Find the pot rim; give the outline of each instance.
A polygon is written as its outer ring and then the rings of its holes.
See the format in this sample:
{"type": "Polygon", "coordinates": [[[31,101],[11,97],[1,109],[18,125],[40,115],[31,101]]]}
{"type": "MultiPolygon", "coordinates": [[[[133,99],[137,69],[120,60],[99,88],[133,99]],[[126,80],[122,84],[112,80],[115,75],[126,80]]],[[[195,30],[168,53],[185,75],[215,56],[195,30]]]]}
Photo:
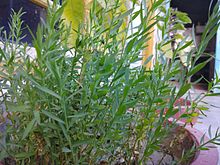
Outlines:
{"type": "MultiPolygon", "coordinates": [[[[197,152],[194,159],[191,164],[192,165],[218,165],[219,157],[219,155],[217,147],[213,144],[208,144],[209,148],[209,150],[201,150],[197,152]]],[[[205,134],[200,131],[192,127],[188,126],[186,126],[185,129],[189,131],[192,136],[192,138],[193,136],[197,145],[201,144],[200,143],[200,140],[204,135],[205,134]]],[[[206,135],[204,138],[204,141],[208,141],[209,139],[206,135]]]]}

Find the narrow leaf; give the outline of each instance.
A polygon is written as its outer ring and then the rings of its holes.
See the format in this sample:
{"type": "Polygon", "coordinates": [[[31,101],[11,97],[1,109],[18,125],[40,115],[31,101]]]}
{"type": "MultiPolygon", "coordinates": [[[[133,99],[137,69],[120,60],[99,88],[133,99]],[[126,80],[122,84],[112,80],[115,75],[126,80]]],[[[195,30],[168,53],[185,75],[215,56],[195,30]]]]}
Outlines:
{"type": "Polygon", "coordinates": [[[209,61],[205,61],[197,65],[191,70],[188,72],[188,77],[193,75],[199,71],[203,68],[205,67],[208,62],[209,61]]]}
{"type": "Polygon", "coordinates": [[[61,97],[57,94],[51,90],[45,87],[40,86],[36,85],[37,88],[46,93],[59,99],[61,99],[61,97]]]}
{"type": "Polygon", "coordinates": [[[23,134],[22,140],[26,138],[31,131],[35,123],[35,119],[34,119],[30,121],[25,129],[24,133],[23,134]]]}
{"type": "Polygon", "coordinates": [[[185,94],[191,87],[191,84],[186,84],[185,86],[181,87],[177,95],[177,98],[179,98],[185,94]]]}
{"type": "Polygon", "coordinates": [[[15,155],[15,158],[21,159],[21,158],[25,159],[23,158],[28,158],[32,156],[34,156],[35,152],[20,152],[20,153],[15,155]]]}
{"type": "Polygon", "coordinates": [[[54,120],[64,124],[64,121],[59,118],[55,115],[47,111],[42,110],[42,113],[49,117],[50,118],[54,120]]]}

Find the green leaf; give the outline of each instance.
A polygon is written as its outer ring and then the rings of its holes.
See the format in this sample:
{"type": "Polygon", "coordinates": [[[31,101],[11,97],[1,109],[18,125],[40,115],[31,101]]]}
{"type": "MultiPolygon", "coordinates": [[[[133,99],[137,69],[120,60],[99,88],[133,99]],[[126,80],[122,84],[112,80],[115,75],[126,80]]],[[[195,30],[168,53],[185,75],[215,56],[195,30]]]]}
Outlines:
{"type": "Polygon", "coordinates": [[[59,99],[60,101],[61,99],[61,97],[57,94],[51,90],[45,87],[39,86],[41,85],[36,85],[37,88],[46,93],[59,99]]]}
{"type": "Polygon", "coordinates": [[[116,118],[119,117],[126,112],[126,105],[120,105],[117,112],[116,113],[116,118]]]}
{"type": "Polygon", "coordinates": [[[157,127],[154,133],[155,138],[156,137],[160,136],[161,130],[161,125],[157,127]]]}
{"type": "Polygon", "coordinates": [[[7,108],[8,106],[8,111],[11,112],[25,112],[23,113],[29,112],[29,106],[25,105],[18,105],[18,104],[7,101],[6,104],[7,108]]]}
{"type": "Polygon", "coordinates": [[[168,109],[168,110],[165,115],[167,119],[168,118],[172,117],[179,112],[179,109],[175,109],[172,108],[168,109]]]}
{"type": "Polygon", "coordinates": [[[134,99],[136,100],[130,100],[126,102],[125,103],[126,107],[131,108],[129,107],[134,107],[135,105],[136,103],[137,105],[138,99],[134,99]]]}
{"type": "Polygon", "coordinates": [[[220,93],[207,93],[209,94],[205,94],[205,96],[220,96],[220,93]]]}
{"type": "Polygon", "coordinates": [[[182,118],[190,118],[190,114],[183,114],[179,117],[182,118]]]}
{"type": "Polygon", "coordinates": [[[85,117],[85,116],[89,113],[79,113],[75,114],[67,117],[70,118],[78,118],[76,119],[81,118],[85,117]]]}
{"type": "Polygon", "coordinates": [[[46,87],[41,86],[39,83],[38,83],[32,78],[27,74],[25,72],[21,72],[24,76],[28,78],[36,87],[37,88],[46,93],[57,98],[61,100],[61,98],[58,94],[51,90],[46,87]]]}
{"type": "Polygon", "coordinates": [[[183,24],[179,23],[178,23],[174,25],[172,29],[173,30],[185,30],[185,28],[183,24]]]}
{"type": "Polygon", "coordinates": [[[91,139],[87,139],[85,140],[80,140],[73,142],[73,143],[72,147],[76,147],[87,144],[90,144],[94,142],[95,141],[91,139]]]}
{"type": "Polygon", "coordinates": [[[213,84],[213,82],[208,82],[208,90],[209,92],[212,88],[213,84]]]}
{"type": "Polygon", "coordinates": [[[201,111],[207,111],[209,108],[208,107],[200,106],[197,108],[201,111]]]}
{"type": "Polygon", "coordinates": [[[202,148],[199,149],[201,150],[208,150],[210,149],[206,147],[202,147],[202,148]]]}
{"type": "Polygon", "coordinates": [[[134,39],[130,40],[126,46],[125,51],[126,54],[130,53],[133,47],[134,43],[137,39],[136,38],[132,38],[134,39]]]}
{"type": "Polygon", "coordinates": [[[65,126],[61,123],[59,123],[60,126],[64,135],[66,139],[66,140],[70,142],[71,140],[70,136],[68,135],[66,127],[63,127],[65,126]]]}
{"type": "Polygon", "coordinates": [[[220,142],[210,142],[212,143],[216,145],[217,145],[217,146],[209,146],[209,148],[218,148],[216,147],[219,146],[220,146],[220,142]]]}
{"type": "Polygon", "coordinates": [[[1,57],[4,57],[5,60],[7,60],[7,57],[6,57],[4,52],[1,47],[0,50],[1,57]]]}
{"type": "Polygon", "coordinates": [[[26,127],[24,132],[23,135],[22,140],[25,139],[32,130],[33,127],[36,121],[34,120],[36,119],[32,119],[27,125],[27,127],[26,127]]]}
{"type": "Polygon", "coordinates": [[[176,98],[180,98],[181,97],[188,91],[189,91],[190,87],[191,89],[191,84],[188,84],[184,85],[184,86],[179,89],[181,90],[179,90],[177,95],[176,98]]]}
{"type": "Polygon", "coordinates": [[[126,19],[126,17],[127,17],[133,12],[133,8],[128,10],[127,11],[120,15],[117,19],[120,20],[126,19]]]}
{"type": "Polygon", "coordinates": [[[193,40],[192,40],[188,42],[187,42],[181,47],[177,50],[179,51],[184,50],[186,48],[192,45],[193,44],[193,40]]]}
{"type": "Polygon", "coordinates": [[[30,158],[30,157],[35,155],[35,152],[21,152],[17,154],[16,153],[15,158],[22,159],[26,158],[30,158]]]}
{"type": "MultiPolygon", "coordinates": [[[[1,149],[0,156],[0,160],[2,160],[7,157],[9,157],[9,155],[6,150],[7,149],[2,148],[4,149],[1,149]]],[[[2,146],[1,145],[1,147],[2,147],[2,146]]]]}
{"type": "Polygon", "coordinates": [[[123,23],[123,21],[121,20],[114,26],[115,27],[111,29],[110,33],[111,35],[117,33],[115,32],[119,32],[118,31],[122,25],[123,23]]]}
{"type": "Polygon", "coordinates": [[[188,23],[192,23],[191,19],[187,16],[187,13],[179,12],[181,11],[176,11],[175,13],[179,20],[186,24],[188,23]]]}
{"type": "Polygon", "coordinates": [[[40,112],[35,110],[34,113],[34,117],[37,123],[40,124],[41,120],[40,119],[40,112]]]}
{"type": "Polygon", "coordinates": [[[149,55],[145,61],[144,60],[144,65],[146,65],[152,60],[153,56],[154,55],[150,55],[150,57],[149,55]]]}
{"type": "Polygon", "coordinates": [[[123,97],[126,98],[129,92],[130,87],[127,85],[126,85],[123,92],[123,97]]]}
{"type": "Polygon", "coordinates": [[[64,121],[59,118],[55,115],[54,114],[47,111],[42,110],[42,113],[46,115],[48,117],[56,121],[64,124],[64,121]]]}
{"type": "Polygon", "coordinates": [[[53,123],[42,123],[44,122],[40,123],[40,126],[45,128],[50,129],[48,128],[55,130],[60,130],[61,129],[57,124],[53,123]]]}
{"type": "Polygon", "coordinates": [[[187,75],[188,77],[193,75],[199,71],[206,66],[209,61],[205,61],[197,65],[190,70],[187,75]]]}
{"type": "Polygon", "coordinates": [[[140,12],[141,11],[137,11],[133,13],[131,20],[134,20],[139,16],[140,12]]]}
{"type": "Polygon", "coordinates": [[[165,0],[158,0],[154,2],[152,8],[154,10],[158,8],[164,1],[165,3],[165,0]]]}

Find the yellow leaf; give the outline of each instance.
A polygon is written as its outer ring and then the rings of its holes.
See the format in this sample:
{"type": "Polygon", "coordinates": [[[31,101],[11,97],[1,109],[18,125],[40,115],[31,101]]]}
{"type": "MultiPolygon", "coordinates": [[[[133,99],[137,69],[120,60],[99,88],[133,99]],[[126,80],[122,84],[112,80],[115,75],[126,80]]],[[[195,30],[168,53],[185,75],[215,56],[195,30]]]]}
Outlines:
{"type": "Polygon", "coordinates": [[[174,57],[173,56],[173,53],[171,45],[171,43],[169,43],[161,47],[161,49],[163,52],[165,56],[165,57],[170,58],[174,57]]]}
{"type": "Polygon", "coordinates": [[[199,114],[195,112],[190,115],[193,117],[198,117],[199,115],[199,114]]]}
{"type": "Polygon", "coordinates": [[[176,34],[175,34],[174,38],[177,39],[183,40],[184,39],[183,35],[182,35],[178,33],[176,34]]]}
{"type": "Polygon", "coordinates": [[[63,16],[62,16],[67,26],[71,26],[71,33],[69,38],[68,41],[71,46],[74,46],[76,41],[77,35],[78,34],[74,31],[78,31],[78,26],[84,22],[85,12],[85,1],[83,0],[66,0],[66,3],[64,9],[63,16]]]}
{"type": "Polygon", "coordinates": [[[179,56],[181,61],[184,66],[187,66],[187,53],[185,51],[181,50],[179,53],[179,56]]]}
{"type": "MultiPolygon", "coordinates": [[[[62,18],[63,18],[65,23],[67,26],[71,26],[72,30],[71,29],[71,34],[68,39],[69,45],[74,46],[76,41],[77,36],[77,32],[79,25],[83,23],[86,19],[85,19],[88,14],[90,7],[91,9],[91,2],[92,4],[93,0],[66,0],[66,4],[65,5],[63,14],[62,18]]],[[[123,13],[128,10],[128,6],[129,2],[128,0],[120,0],[120,6],[117,10],[116,13],[109,13],[107,17],[105,22],[107,26],[108,25],[108,21],[106,20],[112,19],[115,14],[123,13]]],[[[122,24],[119,30],[121,32],[125,30],[123,29],[126,29],[128,25],[128,18],[126,18],[122,24]]],[[[98,4],[97,9],[101,8],[100,7],[104,8],[106,7],[106,3],[105,0],[97,0],[98,4]]],[[[117,1],[111,0],[113,1],[108,1],[108,6],[114,6],[116,2],[117,1]]],[[[123,38],[125,34],[124,35],[123,33],[118,35],[118,38],[121,39],[123,38]]]]}

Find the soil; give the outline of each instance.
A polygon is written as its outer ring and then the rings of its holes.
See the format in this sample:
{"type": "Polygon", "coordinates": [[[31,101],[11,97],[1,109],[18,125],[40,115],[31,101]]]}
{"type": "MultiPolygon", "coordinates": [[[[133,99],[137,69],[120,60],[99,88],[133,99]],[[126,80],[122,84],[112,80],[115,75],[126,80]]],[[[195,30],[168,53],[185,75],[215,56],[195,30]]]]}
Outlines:
{"type": "Polygon", "coordinates": [[[0,165],[16,165],[16,161],[12,158],[5,158],[3,162],[2,160],[0,163],[0,165]]]}
{"type": "MultiPolygon", "coordinates": [[[[173,165],[174,162],[179,165],[188,165],[192,162],[195,157],[195,152],[192,152],[192,154],[187,156],[185,159],[181,159],[183,155],[183,153],[187,153],[191,150],[193,146],[196,146],[196,142],[195,138],[188,130],[181,126],[178,126],[178,125],[171,129],[171,130],[168,136],[162,141],[160,146],[161,150],[156,151],[150,156],[150,160],[147,162],[143,163],[143,165],[173,165]]],[[[2,163],[0,160],[0,165],[4,164],[5,165],[16,165],[15,161],[11,158],[6,158],[2,163]]],[[[99,165],[107,165],[110,163],[103,161],[99,163],[101,164],[99,165]]],[[[119,165],[123,165],[125,163],[120,161],[119,165]]],[[[134,164],[136,164],[135,161],[134,164]]]]}
{"type": "Polygon", "coordinates": [[[196,142],[194,136],[187,130],[184,127],[180,126],[175,126],[171,131],[169,135],[162,141],[161,146],[161,150],[159,151],[154,152],[151,156],[151,160],[146,163],[146,165],[171,165],[174,163],[180,165],[189,165],[194,159],[196,155],[196,153],[190,150],[195,146],[196,146],[196,142]]]}

